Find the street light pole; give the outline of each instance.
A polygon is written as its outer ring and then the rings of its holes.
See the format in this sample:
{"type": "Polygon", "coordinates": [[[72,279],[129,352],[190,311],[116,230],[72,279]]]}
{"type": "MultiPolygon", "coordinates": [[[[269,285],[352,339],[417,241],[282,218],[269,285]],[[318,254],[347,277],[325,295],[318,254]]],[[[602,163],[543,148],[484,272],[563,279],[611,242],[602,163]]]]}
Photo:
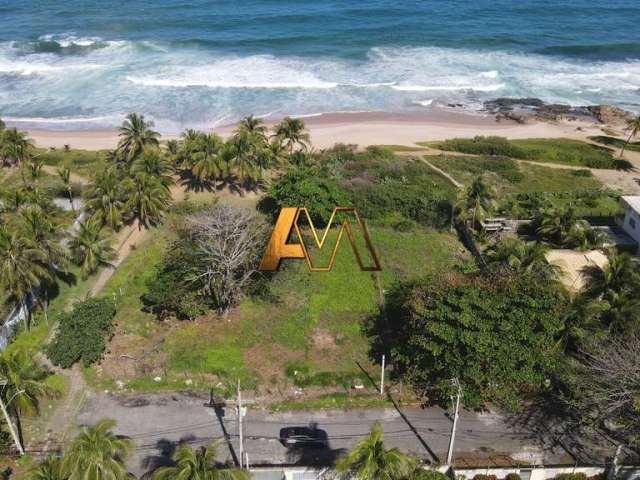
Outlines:
{"type": "MultiPolygon", "coordinates": [[[[0,396],[0,408],[7,424],[15,444],[21,456],[24,456],[25,453],[22,445],[16,432],[1,395],[0,396]]],[[[0,379],[0,386],[5,387],[7,384],[7,380],[0,379]]]]}
{"type": "Polygon", "coordinates": [[[239,467],[243,469],[244,458],[243,425],[242,421],[243,415],[243,410],[241,396],[240,380],[238,380],[237,397],[237,410],[238,420],[239,442],[239,467]]]}
{"type": "Polygon", "coordinates": [[[454,446],[457,424],[459,416],[459,407],[462,390],[459,380],[457,378],[453,378],[453,383],[457,390],[454,415],[452,427],[448,452],[447,459],[447,465],[451,465],[453,457],[454,446]]]}

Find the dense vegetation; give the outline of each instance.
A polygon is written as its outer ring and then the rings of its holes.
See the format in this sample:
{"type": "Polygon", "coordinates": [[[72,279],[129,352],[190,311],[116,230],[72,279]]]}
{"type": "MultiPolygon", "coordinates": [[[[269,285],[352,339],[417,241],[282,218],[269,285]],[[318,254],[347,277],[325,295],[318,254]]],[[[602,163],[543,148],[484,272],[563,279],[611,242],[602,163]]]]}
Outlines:
{"type": "Polygon", "coordinates": [[[105,349],[106,337],[111,329],[111,323],[116,311],[115,306],[111,300],[104,298],[94,298],[75,304],[72,311],[63,313],[58,320],[59,324],[55,338],[48,347],[47,352],[48,356],[55,364],[65,368],[71,367],[75,362],[82,361],[84,365],[88,366],[95,362],[99,361],[105,349]]]}

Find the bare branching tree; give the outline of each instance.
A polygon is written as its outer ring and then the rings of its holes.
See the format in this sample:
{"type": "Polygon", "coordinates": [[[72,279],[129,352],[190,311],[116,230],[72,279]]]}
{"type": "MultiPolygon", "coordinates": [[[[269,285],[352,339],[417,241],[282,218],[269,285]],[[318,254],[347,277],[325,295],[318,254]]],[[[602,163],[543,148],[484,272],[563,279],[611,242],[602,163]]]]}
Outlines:
{"type": "Polygon", "coordinates": [[[586,351],[581,352],[581,365],[578,370],[578,378],[581,395],[581,400],[589,413],[597,420],[603,422],[629,440],[636,440],[640,434],[640,335],[611,337],[586,351]]]}
{"type": "Polygon", "coordinates": [[[194,279],[202,283],[206,292],[210,295],[219,313],[224,315],[238,302],[242,289],[246,287],[256,272],[265,243],[267,226],[253,211],[230,205],[215,205],[188,219],[187,226],[192,236],[198,260],[194,279]]]}

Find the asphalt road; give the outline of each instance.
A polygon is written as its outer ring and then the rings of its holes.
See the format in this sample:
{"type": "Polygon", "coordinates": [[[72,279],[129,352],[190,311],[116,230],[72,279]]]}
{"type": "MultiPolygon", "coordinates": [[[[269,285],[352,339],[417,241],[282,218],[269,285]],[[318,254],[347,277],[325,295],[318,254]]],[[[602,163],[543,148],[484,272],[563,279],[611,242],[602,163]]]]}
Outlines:
{"type": "MultiPolygon", "coordinates": [[[[251,465],[305,464],[310,465],[330,462],[368,434],[375,421],[384,426],[386,444],[418,456],[429,462],[445,463],[452,421],[441,408],[398,408],[279,412],[273,413],[249,407],[244,423],[245,447],[251,465]],[[310,425],[326,433],[328,444],[325,448],[286,448],[280,441],[281,428],[310,425]]],[[[209,406],[207,397],[179,393],[171,394],[152,394],[121,397],[98,392],[89,397],[77,419],[77,424],[91,424],[102,418],[110,418],[117,421],[116,433],[133,438],[136,448],[128,463],[129,469],[138,475],[168,462],[178,442],[185,441],[193,445],[205,445],[218,438],[222,443],[219,450],[219,460],[236,461],[238,454],[238,423],[234,406],[216,409],[209,406]]],[[[523,417],[530,423],[532,416],[511,417],[491,412],[480,413],[461,411],[454,453],[457,464],[507,464],[517,462],[540,464],[573,464],[583,447],[566,447],[571,443],[560,439],[561,435],[549,433],[550,425],[522,425],[523,417]]],[[[591,462],[609,455],[608,447],[604,449],[590,449],[591,462]]]]}

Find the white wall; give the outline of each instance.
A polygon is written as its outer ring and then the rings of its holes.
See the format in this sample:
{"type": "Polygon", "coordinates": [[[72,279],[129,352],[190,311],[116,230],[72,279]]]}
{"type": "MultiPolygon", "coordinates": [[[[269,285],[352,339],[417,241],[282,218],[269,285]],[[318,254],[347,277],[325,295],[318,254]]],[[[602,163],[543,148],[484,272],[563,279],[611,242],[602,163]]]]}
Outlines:
{"type": "Polygon", "coordinates": [[[625,211],[622,227],[628,235],[630,235],[634,240],[640,244],[640,215],[629,207],[627,207],[625,211]],[[632,222],[635,222],[635,229],[632,225],[632,222]]]}

